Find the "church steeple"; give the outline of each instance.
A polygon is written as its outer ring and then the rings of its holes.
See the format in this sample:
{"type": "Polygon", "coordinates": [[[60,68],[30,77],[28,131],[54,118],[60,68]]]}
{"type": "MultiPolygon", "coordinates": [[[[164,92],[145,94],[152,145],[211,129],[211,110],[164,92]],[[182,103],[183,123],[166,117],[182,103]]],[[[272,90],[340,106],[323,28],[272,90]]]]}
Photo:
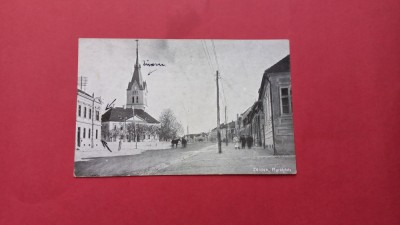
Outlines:
{"type": "Polygon", "coordinates": [[[134,72],[133,72],[131,81],[128,83],[127,94],[127,106],[129,107],[134,106],[135,108],[144,109],[147,104],[147,98],[146,100],[147,90],[147,86],[146,82],[142,80],[141,67],[139,63],[139,47],[138,40],[136,40],[136,62],[134,66],[134,72]]]}
{"type": "Polygon", "coordinates": [[[136,62],[135,67],[140,66],[139,63],[139,55],[138,51],[139,47],[138,44],[138,40],[136,40],[136,62]]]}
{"type": "Polygon", "coordinates": [[[134,68],[134,70],[131,81],[128,85],[128,89],[131,89],[131,87],[135,81],[136,81],[139,86],[140,89],[143,90],[145,85],[143,82],[142,77],[141,70],[141,66],[139,63],[139,49],[138,40],[136,40],[137,44],[136,49],[136,62],[134,68]]]}

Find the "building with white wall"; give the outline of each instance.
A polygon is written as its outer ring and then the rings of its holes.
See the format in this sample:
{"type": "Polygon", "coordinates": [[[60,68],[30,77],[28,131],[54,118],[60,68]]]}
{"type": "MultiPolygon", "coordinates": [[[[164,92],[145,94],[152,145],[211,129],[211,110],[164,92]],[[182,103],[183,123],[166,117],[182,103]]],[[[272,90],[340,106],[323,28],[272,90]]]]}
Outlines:
{"type": "Polygon", "coordinates": [[[100,115],[101,101],[100,97],[94,97],[94,95],[90,95],[83,91],[78,89],[77,94],[77,100],[76,123],[76,142],[75,146],[76,150],[81,150],[93,148],[102,146],[101,143],[101,119],[100,115]]]}

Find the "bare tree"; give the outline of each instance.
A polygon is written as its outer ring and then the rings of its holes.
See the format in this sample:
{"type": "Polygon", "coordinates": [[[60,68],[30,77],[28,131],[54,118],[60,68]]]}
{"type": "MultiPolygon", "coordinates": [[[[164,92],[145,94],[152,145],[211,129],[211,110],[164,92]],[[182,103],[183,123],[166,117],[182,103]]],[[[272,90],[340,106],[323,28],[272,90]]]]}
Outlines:
{"type": "Polygon", "coordinates": [[[179,123],[172,110],[170,109],[165,109],[161,114],[159,121],[160,121],[161,125],[159,133],[160,137],[160,139],[165,140],[176,138],[179,134],[183,133],[183,126],[179,123]]]}

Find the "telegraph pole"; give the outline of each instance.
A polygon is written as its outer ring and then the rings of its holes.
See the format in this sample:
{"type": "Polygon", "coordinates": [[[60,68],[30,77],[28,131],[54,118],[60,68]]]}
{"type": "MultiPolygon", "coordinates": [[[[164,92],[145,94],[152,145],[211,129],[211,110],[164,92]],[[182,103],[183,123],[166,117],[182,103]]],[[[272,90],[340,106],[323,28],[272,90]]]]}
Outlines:
{"type": "Polygon", "coordinates": [[[134,135],[135,145],[135,149],[137,149],[137,132],[136,125],[134,117],[135,117],[134,107],[132,104],[133,118],[132,116],[134,128],[134,135]]]}
{"type": "Polygon", "coordinates": [[[219,73],[217,69],[216,76],[217,93],[217,133],[218,149],[218,153],[222,153],[221,145],[221,141],[220,124],[220,115],[219,98],[219,82],[218,84],[219,77],[219,73]]]}

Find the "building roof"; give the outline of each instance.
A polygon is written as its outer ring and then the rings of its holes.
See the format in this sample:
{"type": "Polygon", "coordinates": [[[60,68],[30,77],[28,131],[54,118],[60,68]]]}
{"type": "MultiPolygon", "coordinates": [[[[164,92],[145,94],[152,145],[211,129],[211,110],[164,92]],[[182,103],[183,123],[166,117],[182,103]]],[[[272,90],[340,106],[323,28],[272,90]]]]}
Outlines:
{"type": "MultiPolygon", "coordinates": [[[[128,108],[116,107],[117,108],[112,108],[110,109],[102,115],[102,122],[107,122],[111,121],[116,122],[123,122],[127,119],[131,119],[133,115],[132,108],[128,108]]],[[[135,109],[134,111],[136,116],[142,119],[148,123],[153,123],[151,124],[160,123],[159,121],[154,118],[142,109],[135,109]]]]}
{"type": "Polygon", "coordinates": [[[144,90],[146,87],[146,82],[142,80],[141,67],[139,63],[138,45],[138,41],[137,43],[136,56],[136,62],[134,67],[134,71],[132,77],[132,78],[128,85],[128,90],[131,90],[132,86],[135,82],[135,80],[138,85],[140,90],[144,90]]]}
{"type": "Polygon", "coordinates": [[[282,59],[272,66],[265,71],[265,73],[273,73],[286,72],[290,72],[290,55],[288,55],[282,59]]]}
{"type": "Polygon", "coordinates": [[[266,80],[269,80],[269,74],[274,73],[279,73],[290,72],[290,54],[285,57],[272,66],[266,70],[265,71],[262,80],[261,85],[258,91],[259,95],[259,98],[257,99],[261,100],[262,99],[262,95],[265,88],[265,84],[266,80]]]}
{"type": "Polygon", "coordinates": [[[80,93],[90,98],[92,98],[94,97],[85,92],[79,89],[78,88],[78,93],[80,93]]]}

